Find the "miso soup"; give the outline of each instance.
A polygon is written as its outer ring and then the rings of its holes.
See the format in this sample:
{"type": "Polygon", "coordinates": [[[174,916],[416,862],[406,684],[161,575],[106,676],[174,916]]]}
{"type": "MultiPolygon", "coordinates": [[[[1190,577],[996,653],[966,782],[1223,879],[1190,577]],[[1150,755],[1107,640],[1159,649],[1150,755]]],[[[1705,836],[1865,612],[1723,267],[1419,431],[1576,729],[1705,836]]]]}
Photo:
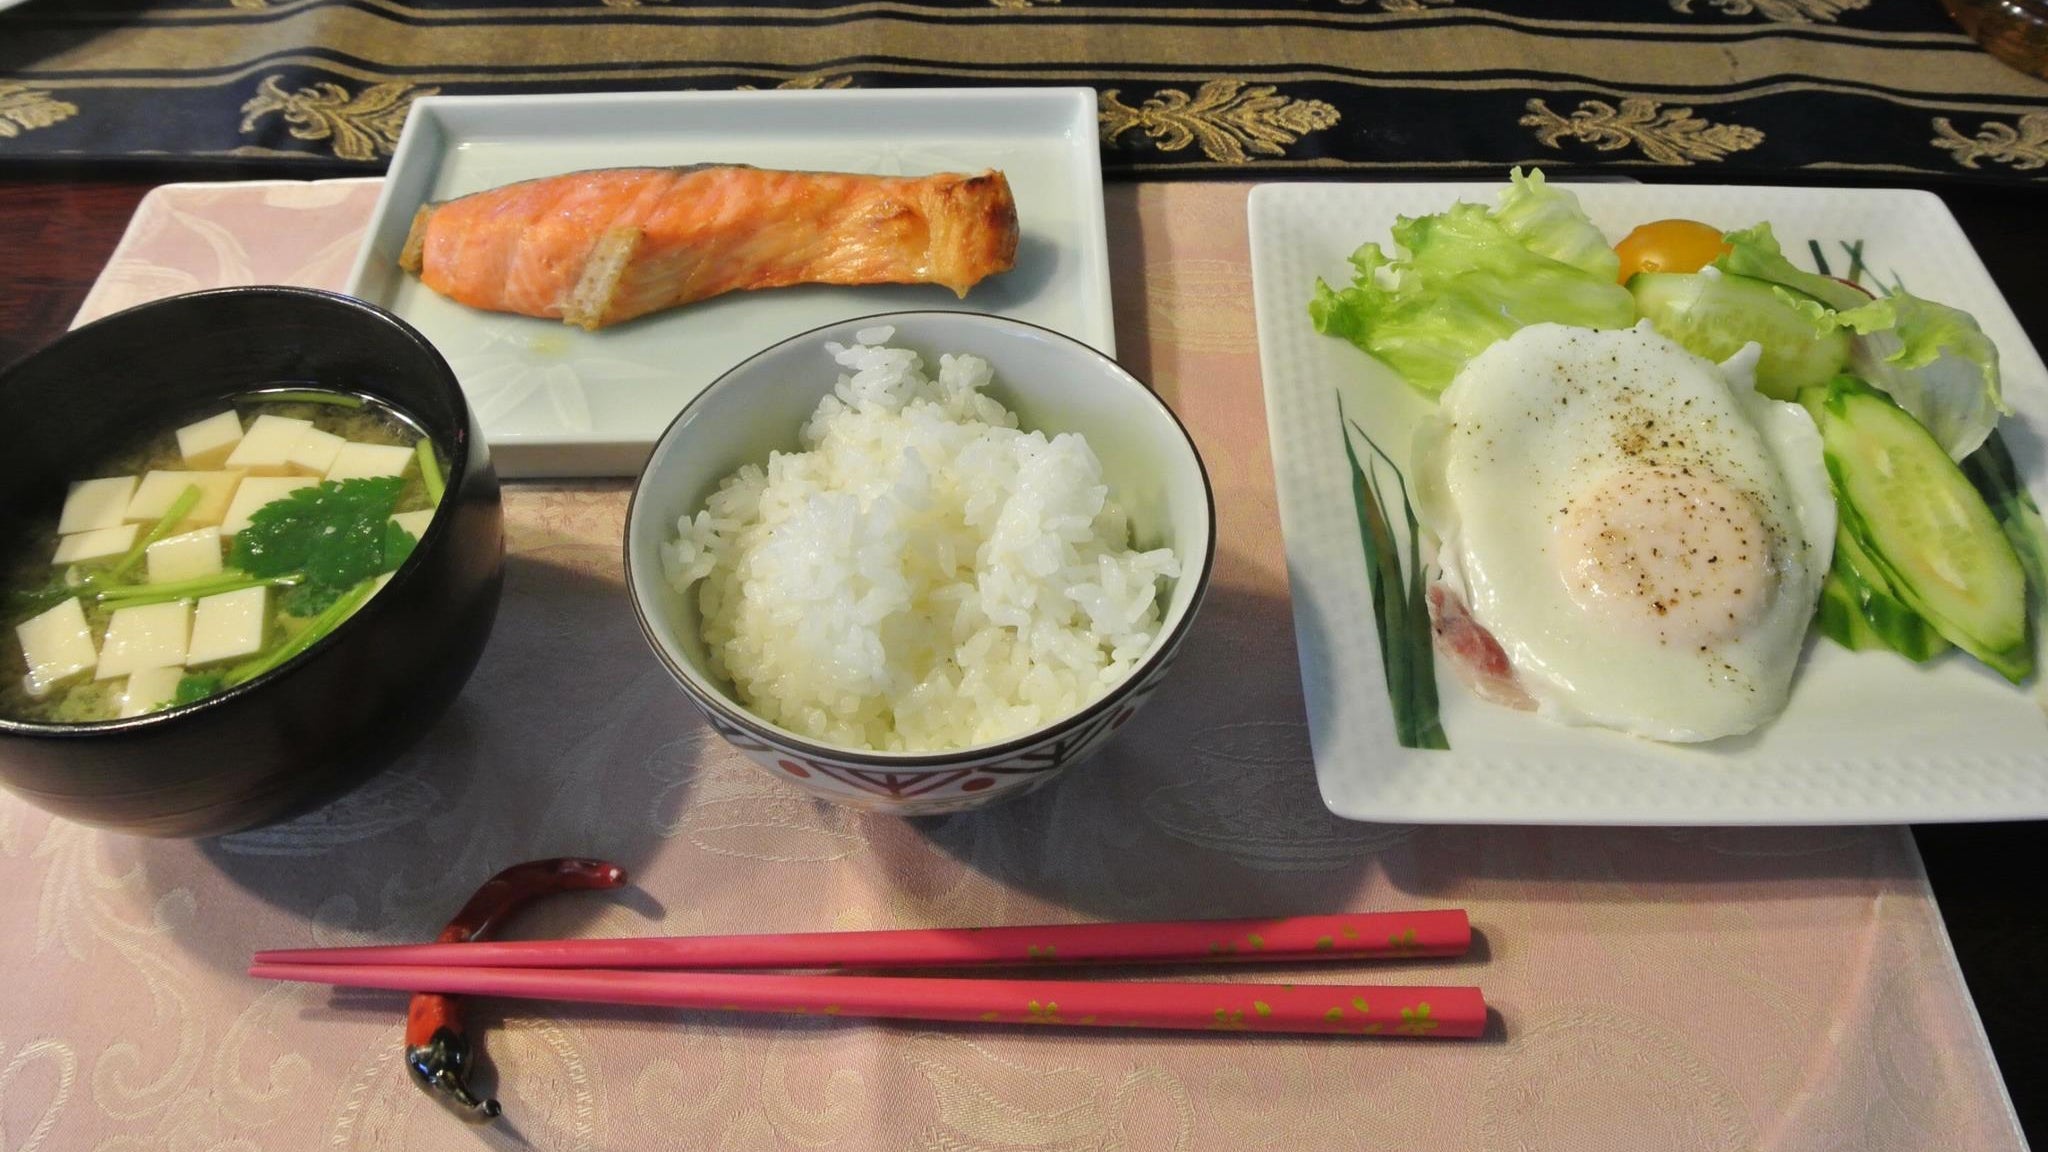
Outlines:
{"type": "Polygon", "coordinates": [[[445,464],[417,424],[388,405],[356,394],[292,388],[247,392],[199,410],[79,473],[62,503],[11,544],[3,610],[12,629],[0,678],[0,716],[21,721],[79,723],[135,716],[207,698],[279,666],[323,638],[378,591],[423,536],[443,493],[445,464]]]}

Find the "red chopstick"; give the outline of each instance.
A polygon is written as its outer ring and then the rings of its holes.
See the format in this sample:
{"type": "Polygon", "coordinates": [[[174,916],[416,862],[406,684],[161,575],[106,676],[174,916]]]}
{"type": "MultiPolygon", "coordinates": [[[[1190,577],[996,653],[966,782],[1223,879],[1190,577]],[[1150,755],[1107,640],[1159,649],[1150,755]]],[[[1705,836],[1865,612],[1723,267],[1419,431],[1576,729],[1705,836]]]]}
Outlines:
{"type": "Polygon", "coordinates": [[[248,969],[252,977],[393,990],[729,1011],[921,1020],[1133,1028],[1463,1038],[1480,1036],[1488,1015],[1480,989],[1468,987],[1387,987],[1301,984],[1161,983],[738,973],[436,967],[408,965],[258,964],[248,969]]]}
{"type": "Polygon", "coordinates": [[[958,967],[1046,963],[1069,964],[1154,963],[1219,960],[1383,959],[1461,955],[1470,947],[1471,929],[1464,910],[1310,915],[1281,918],[749,935],[487,942],[273,950],[256,953],[256,964],[453,965],[496,968],[827,969],[958,967]]]}

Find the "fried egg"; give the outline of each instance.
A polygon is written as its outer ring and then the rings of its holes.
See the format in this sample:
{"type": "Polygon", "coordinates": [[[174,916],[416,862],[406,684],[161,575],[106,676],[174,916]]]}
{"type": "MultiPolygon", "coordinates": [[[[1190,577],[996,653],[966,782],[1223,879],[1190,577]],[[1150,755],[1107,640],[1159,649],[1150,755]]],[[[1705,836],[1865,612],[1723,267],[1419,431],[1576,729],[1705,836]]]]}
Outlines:
{"type": "Polygon", "coordinates": [[[1420,514],[1439,541],[1433,605],[1454,601],[1460,627],[1477,625],[1510,667],[1514,688],[1541,714],[1558,722],[1603,726],[1663,741],[1699,741],[1752,731],[1784,705],[1832,553],[1836,517],[1817,430],[1805,410],[1755,393],[1753,345],[1723,365],[1702,360],[1643,323],[1632,330],[1598,331],[1548,324],[1526,327],[1469,360],[1418,433],[1414,460],[1420,514]]]}

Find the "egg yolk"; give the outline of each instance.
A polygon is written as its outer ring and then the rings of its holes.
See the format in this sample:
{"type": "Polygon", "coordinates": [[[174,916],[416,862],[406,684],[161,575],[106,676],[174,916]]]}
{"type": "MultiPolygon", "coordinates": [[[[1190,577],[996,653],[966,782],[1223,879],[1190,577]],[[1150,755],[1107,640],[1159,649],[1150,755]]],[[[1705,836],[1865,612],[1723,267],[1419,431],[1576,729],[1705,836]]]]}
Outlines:
{"type": "Polygon", "coordinates": [[[1593,618],[1670,645],[1708,646],[1738,635],[1766,611],[1773,587],[1769,536],[1755,499],[1715,478],[1662,469],[1624,471],[1601,479],[1576,493],[1556,520],[1554,558],[1573,600],[1593,618]]]}

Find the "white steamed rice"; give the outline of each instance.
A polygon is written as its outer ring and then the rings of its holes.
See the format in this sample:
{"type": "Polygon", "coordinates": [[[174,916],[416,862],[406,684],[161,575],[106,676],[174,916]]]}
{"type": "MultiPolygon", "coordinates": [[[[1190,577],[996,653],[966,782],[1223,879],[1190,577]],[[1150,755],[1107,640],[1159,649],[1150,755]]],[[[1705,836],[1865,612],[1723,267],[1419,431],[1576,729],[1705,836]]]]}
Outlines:
{"type": "Polygon", "coordinates": [[[800,432],[805,451],[775,454],[724,479],[703,510],[678,522],[678,537],[661,551],[667,578],[680,593],[695,587],[711,662],[756,714],[806,736],[836,745],[895,751],[941,750],[991,742],[1028,731],[1086,706],[1126,677],[1150,646],[1159,628],[1162,580],[1180,575],[1172,550],[1133,551],[1125,513],[1108,496],[1098,459],[1082,435],[1020,431],[1016,416],[981,391],[992,380],[988,363],[971,355],[942,355],[935,378],[910,350],[885,346],[893,329],[861,330],[853,346],[825,345],[844,372],[800,432]]]}

